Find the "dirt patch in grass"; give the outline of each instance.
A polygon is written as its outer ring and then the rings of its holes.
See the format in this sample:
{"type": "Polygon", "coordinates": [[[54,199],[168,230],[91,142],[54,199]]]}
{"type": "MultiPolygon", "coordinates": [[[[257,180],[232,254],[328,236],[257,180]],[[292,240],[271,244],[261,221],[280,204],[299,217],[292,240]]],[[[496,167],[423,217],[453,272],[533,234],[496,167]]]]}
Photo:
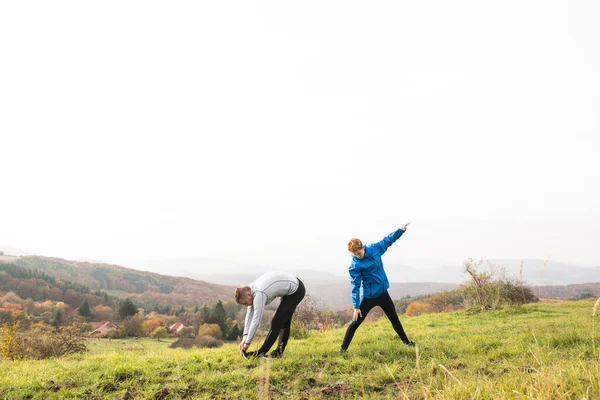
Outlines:
{"type": "Polygon", "coordinates": [[[337,383],[335,384],[329,385],[321,389],[321,393],[326,396],[341,397],[345,397],[354,395],[354,391],[350,388],[341,384],[337,383]]]}
{"type": "Polygon", "coordinates": [[[167,398],[171,392],[171,389],[167,386],[166,386],[154,393],[153,398],[156,400],[163,400],[167,398]]]}

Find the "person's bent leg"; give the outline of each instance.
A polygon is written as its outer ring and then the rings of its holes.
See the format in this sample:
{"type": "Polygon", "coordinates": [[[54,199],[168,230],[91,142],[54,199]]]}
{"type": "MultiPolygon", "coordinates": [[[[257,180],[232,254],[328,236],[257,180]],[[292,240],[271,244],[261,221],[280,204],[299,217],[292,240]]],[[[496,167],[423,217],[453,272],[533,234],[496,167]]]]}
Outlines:
{"type": "Polygon", "coordinates": [[[286,322],[283,327],[280,331],[278,338],[278,344],[277,348],[281,354],[283,353],[288,342],[291,330],[291,325],[292,317],[290,317],[286,322]]]}
{"type": "Polygon", "coordinates": [[[356,320],[352,320],[348,326],[341,347],[341,351],[346,351],[350,344],[357,329],[362,323],[371,309],[377,304],[373,299],[363,298],[359,307],[361,312],[361,316],[356,320]]]}
{"type": "MultiPolygon", "coordinates": [[[[299,287],[292,295],[283,297],[279,306],[272,320],[270,329],[261,348],[256,352],[260,355],[264,355],[268,352],[275,342],[280,334],[280,330],[284,329],[288,319],[291,323],[291,318],[297,306],[302,300],[305,294],[305,289],[303,284],[299,279],[299,287]]],[[[289,337],[289,326],[288,331],[286,341],[289,337]]]]}
{"type": "Polygon", "coordinates": [[[300,279],[299,281],[299,286],[296,292],[291,296],[290,300],[296,303],[293,308],[292,314],[285,323],[279,334],[278,339],[277,353],[274,355],[281,357],[287,345],[291,331],[291,324],[294,312],[299,304],[303,299],[305,295],[305,289],[304,285],[300,279]]]}
{"type": "Polygon", "coordinates": [[[387,290],[381,297],[380,307],[382,308],[387,317],[390,321],[394,329],[402,341],[406,344],[410,344],[412,343],[408,338],[404,330],[397,314],[395,308],[394,304],[387,290]]]}
{"type": "Polygon", "coordinates": [[[278,336],[278,340],[277,348],[270,353],[271,358],[277,358],[282,357],[290,335],[292,317],[291,316],[280,331],[278,336]]]}

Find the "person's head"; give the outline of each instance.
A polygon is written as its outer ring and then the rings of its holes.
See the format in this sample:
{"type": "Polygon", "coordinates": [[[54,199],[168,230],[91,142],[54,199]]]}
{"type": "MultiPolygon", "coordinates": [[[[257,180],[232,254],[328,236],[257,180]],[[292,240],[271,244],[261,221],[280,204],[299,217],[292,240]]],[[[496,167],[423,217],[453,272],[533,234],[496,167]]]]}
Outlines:
{"type": "Polygon", "coordinates": [[[354,238],[349,241],[348,245],[348,249],[356,258],[361,259],[364,257],[365,251],[364,246],[360,239],[354,238]]]}
{"type": "Polygon", "coordinates": [[[236,288],[234,294],[234,299],[237,304],[239,304],[247,306],[251,306],[253,303],[253,297],[251,289],[249,286],[242,286],[236,288]]]}

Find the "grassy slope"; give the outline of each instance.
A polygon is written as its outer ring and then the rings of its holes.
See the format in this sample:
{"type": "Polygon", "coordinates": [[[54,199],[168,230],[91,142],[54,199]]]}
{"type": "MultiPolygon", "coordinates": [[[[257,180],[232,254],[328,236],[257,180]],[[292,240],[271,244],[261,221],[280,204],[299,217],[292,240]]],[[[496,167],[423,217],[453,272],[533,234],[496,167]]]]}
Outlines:
{"type": "Polygon", "coordinates": [[[266,376],[269,383],[268,393],[271,398],[295,398],[360,397],[363,392],[370,398],[443,398],[447,399],[494,398],[600,398],[600,317],[591,318],[593,301],[530,305],[521,309],[467,316],[463,311],[401,319],[409,336],[419,344],[418,352],[403,345],[396,339],[387,319],[365,324],[358,330],[349,352],[341,355],[338,351],[344,329],[312,334],[308,339],[291,341],[283,360],[244,360],[239,357],[236,344],[226,345],[219,349],[169,350],[166,342],[135,340],[106,342],[92,341],[89,354],[59,360],[3,362],[0,369],[0,398],[66,398],[70,397],[105,398],[256,398],[267,391],[266,376]]]}

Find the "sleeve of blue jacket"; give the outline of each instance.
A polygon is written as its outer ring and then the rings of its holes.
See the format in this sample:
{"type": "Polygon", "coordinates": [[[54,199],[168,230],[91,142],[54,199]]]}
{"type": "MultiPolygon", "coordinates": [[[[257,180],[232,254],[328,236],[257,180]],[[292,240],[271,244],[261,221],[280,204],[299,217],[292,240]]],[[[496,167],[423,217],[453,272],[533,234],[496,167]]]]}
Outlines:
{"type": "Polygon", "coordinates": [[[401,228],[399,228],[399,229],[392,233],[388,235],[379,242],[378,242],[373,245],[377,250],[378,251],[379,255],[383,255],[387,250],[396,240],[400,238],[405,231],[401,228]]]}
{"type": "Polygon", "coordinates": [[[362,281],[362,276],[359,270],[353,267],[350,267],[349,272],[351,277],[352,291],[352,301],[354,309],[360,308],[360,289],[362,281]]]}

